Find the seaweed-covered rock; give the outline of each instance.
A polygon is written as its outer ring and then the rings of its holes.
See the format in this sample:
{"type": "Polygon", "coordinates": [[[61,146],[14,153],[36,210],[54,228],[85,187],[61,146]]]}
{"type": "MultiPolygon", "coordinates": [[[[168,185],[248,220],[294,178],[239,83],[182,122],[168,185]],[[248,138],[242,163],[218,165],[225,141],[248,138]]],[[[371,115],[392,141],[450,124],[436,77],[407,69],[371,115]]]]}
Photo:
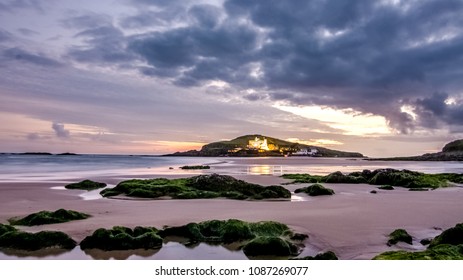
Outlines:
{"type": "Polygon", "coordinates": [[[438,245],[432,248],[428,248],[427,250],[418,252],[409,252],[401,250],[399,251],[391,251],[382,253],[373,258],[375,260],[463,260],[463,245],[456,245],[441,244],[443,245],[438,245]]]}
{"type": "Polygon", "coordinates": [[[317,254],[316,256],[308,256],[300,258],[295,258],[292,260],[338,260],[338,258],[335,253],[331,251],[327,251],[327,252],[317,254]]]}
{"type": "Polygon", "coordinates": [[[77,183],[72,183],[65,186],[66,189],[75,189],[86,190],[88,191],[106,187],[106,184],[89,180],[84,180],[77,183]]]}
{"type": "Polygon", "coordinates": [[[71,210],[60,209],[53,212],[47,211],[42,211],[35,213],[29,215],[21,219],[10,219],[9,221],[11,225],[16,225],[31,226],[47,224],[62,223],[75,220],[87,219],[90,215],[83,213],[71,210]]]}
{"type": "Polygon", "coordinates": [[[346,175],[345,175],[339,171],[337,171],[326,176],[323,181],[326,183],[351,183],[355,184],[362,183],[366,183],[367,181],[358,173],[353,173],[346,175]]]}
{"type": "Polygon", "coordinates": [[[378,187],[378,189],[385,190],[395,190],[393,189],[395,188],[390,185],[385,185],[378,187]]]}
{"type": "Polygon", "coordinates": [[[280,186],[270,186],[266,187],[250,183],[227,176],[215,174],[209,175],[201,175],[189,178],[175,179],[170,180],[163,178],[143,180],[129,180],[121,182],[114,188],[103,190],[100,194],[105,197],[108,197],[123,194],[133,197],[152,198],[157,198],[165,196],[177,199],[190,199],[223,197],[231,199],[287,199],[291,197],[291,193],[286,189],[280,186]]]}
{"type": "Polygon", "coordinates": [[[167,227],[158,232],[161,237],[177,236],[186,237],[193,243],[204,242],[227,244],[235,242],[240,242],[244,245],[243,249],[247,255],[251,256],[260,255],[275,255],[286,256],[298,253],[298,246],[309,236],[292,232],[286,225],[278,222],[268,221],[256,222],[252,223],[233,219],[228,220],[212,220],[199,223],[190,223],[186,225],[174,227],[167,227]]]}
{"type": "Polygon", "coordinates": [[[0,236],[0,248],[7,248],[24,250],[33,251],[41,249],[53,247],[53,248],[72,249],[77,245],[75,241],[71,239],[68,235],[62,232],[52,231],[43,231],[36,233],[32,233],[17,231],[9,231],[0,236]]]}
{"type": "Polygon", "coordinates": [[[8,232],[18,231],[17,230],[17,229],[10,225],[8,225],[0,224],[0,236],[8,232]]]}
{"type": "Polygon", "coordinates": [[[430,248],[443,244],[456,245],[463,244],[463,223],[460,223],[455,226],[444,231],[439,235],[432,240],[429,246],[430,248]]]}
{"type": "Polygon", "coordinates": [[[287,179],[291,179],[294,181],[290,183],[319,183],[323,182],[324,178],[325,177],[320,175],[300,174],[284,174],[280,177],[287,179]]]}
{"type": "Polygon", "coordinates": [[[387,245],[390,246],[397,244],[399,242],[404,242],[410,244],[412,244],[412,236],[410,236],[406,230],[402,229],[396,229],[390,234],[389,235],[390,239],[388,240],[387,245]]]}
{"type": "Polygon", "coordinates": [[[137,227],[133,230],[125,227],[114,227],[111,229],[105,229],[101,228],[96,230],[91,236],[87,236],[80,244],[82,250],[96,248],[106,251],[117,250],[147,249],[156,249],[162,247],[163,239],[158,234],[158,229],[147,227],[137,227]]]}
{"type": "Polygon", "coordinates": [[[426,246],[430,244],[432,240],[430,239],[426,239],[428,238],[420,240],[420,244],[424,246],[426,246]]]}
{"type": "Polygon", "coordinates": [[[279,237],[267,236],[261,236],[252,240],[243,247],[243,252],[248,256],[270,255],[277,256],[287,256],[294,255],[298,253],[298,247],[284,239],[279,237]]]}
{"type": "Polygon", "coordinates": [[[310,237],[306,234],[296,233],[294,235],[289,238],[292,240],[299,241],[303,241],[307,239],[308,238],[310,237]]]}
{"type": "Polygon", "coordinates": [[[258,237],[266,236],[267,237],[281,237],[296,241],[301,241],[308,237],[307,235],[299,234],[295,234],[284,224],[271,221],[266,221],[251,223],[234,219],[230,219],[228,220],[212,220],[199,223],[190,223],[186,225],[175,227],[168,227],[160,231],[159,235],[163,237],[172,236],[180,236],[188,238],[191,242],[205,242],[230,243],[240,241],[249,241],[258,237]]]}
{"type": "Polygon", "coordinates": [[[180,167],[180,169],[187,170],[195,170],[210,169],[210,166],[206,165],[200,165],[188,166],[189,165],[180,167]]]}
{"type": "Polygon", "coordinates": [[[303,192],[308,194],[310,196],[331,195],[335,194],[335,193],[332,189],[326,188],[323,186],[319,184],[313,184],[313,185],[303,188],[297,189],[296,188],[295,193],[303,192]]]}
{"type": "Polygon", "coordinates": [[[446,230],[436,237],[431,241],[428,239],[421,240],[420,244],[424,245],[429,244],[428,248],[424,251],[416,252],[399,251],[385,252],[375,257],[374,259],[383,260],[463,260],[463,222],[454,227],[446,230]]]}
{"type": "Polygon", "coordinates": [[[378,169],[373,171],[365,170],[361,172],[353,172],[346,175],[338,171],[325,176],[316,176],[308,174],[285,174],[281,177],[288,179],[293,179],[293,183],[351,183],[355,184],[360,183],[367,183],[373,185],[387,185],[398,186],[413,189],[432,189],[450,186],[449,182],[458,183],[463,183],[463,174],[450,173],[428,174],[406,170],[399,170],[389,168],[385,169],[378,169]]]}

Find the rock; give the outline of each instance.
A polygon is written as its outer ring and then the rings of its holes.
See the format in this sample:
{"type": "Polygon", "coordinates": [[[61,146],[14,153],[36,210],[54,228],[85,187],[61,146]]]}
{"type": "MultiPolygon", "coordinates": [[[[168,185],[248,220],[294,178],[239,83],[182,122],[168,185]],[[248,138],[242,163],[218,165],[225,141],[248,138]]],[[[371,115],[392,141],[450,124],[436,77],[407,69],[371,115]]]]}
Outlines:
{"type": "Polygon", "coordinates": [[[34,251],[47,248],[51,248],[72,249],[78,244],[73,240],[66,234],[62,232],[52,231],[43,231],[35,233],[31,233],[18,231],[9,231],[0,236],[0,248],[6,248],[24,250],[30,251],[34,251]]]}
{"type": "Polygon", "coordinates": [[[158,234],[158,230],[150,227],[137,227],[133,230],[125,227],[114,227],[111,229],[105,229],[101,228],[96,230],[91,236],[87,236],[80,244],[82,250],[96,248],[106,251],[119,250],[149,249],[157,249],[162,247],[163,239],[158,234]]]}
{"type": "Polygon", "coordinates": [[[88,191],[106,187],[106,184],[89,180],[84,180],[77,183],[75,183],[69,184],[64,187],[67,189],[75,189],[86,190],[88,191]]]}
{"type": "Polygon", "coordinates": [[[327,251],[327,252],[317,254],[316,256],[308,256],[301,258],[296,258],[292,260],[338,260],[338,258],[335,253],[331,251],[327,251]]]}
{"type": "Polygon", "coordinates": [[[404,242],[408,244],[412,245],[412,236],[410,236],[406,230],[402,229],[397,229],[390,233],[389,235],[390,239],[388,240],[387,245],[390,246],[397,244],[399,242],[404,242]]]}
{"type": "Polygon", "coordinates": [[[71,210],[60,209],[53,212],[47,211],[42,211],[35,213],[29,215],[21,219],[16,220],[11,218],[9,221],[11,225],[33,226],[38,225],[51,224],[58,223],[62,223],[75,220],[81,220],[90,217],[90,215],[83,213],[71,210]]]}
{"type": "Polygon", "coordinates": [[[438,245],[445,244],[454,245],[458,245],[463,244],[463,223],[462,223],[455,225],[455,226],[444,231],[439,235],[433,239],[429,245],[430,248],[434,247],[438,245]]]}
{"type": "Polygon", "coordinates": [[[260,236],[254,239],[248,243],[243,247],[243,252],[248,256],[259,256],[263,255],[282,256],[288,256],[293,255],[298,253],[297,247],[293,244],[279,237],[260,236]]]}
{"type": "Polygon", "coordinates": [[[304,192],[308,194],[310,196],[331,195],[335,194],[335,192],[331,189],[323,187],[321,184],[314,184],[308,187],[297,189],[296,188],[295,193],[304,192]]]}
{"type": "Polygon", "coordinates": [[[428,248],[427,250],[418,252],[409,252],[401,250],[399,251],[395,251],[385,252],[373,258],[375,260],[460,260],[460,262],[463,258],[463,245],[454,245],[442,244],[437,246],[433,248],[428,248]]]}

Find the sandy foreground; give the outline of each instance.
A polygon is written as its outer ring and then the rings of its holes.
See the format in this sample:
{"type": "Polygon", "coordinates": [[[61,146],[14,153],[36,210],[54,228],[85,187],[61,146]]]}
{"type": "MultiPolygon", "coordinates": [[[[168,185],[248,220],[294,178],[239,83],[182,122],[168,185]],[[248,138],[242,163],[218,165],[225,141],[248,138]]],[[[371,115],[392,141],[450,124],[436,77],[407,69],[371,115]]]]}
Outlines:
{"type": "MultiPolygon", "coordinates": [[[[139,225],[161,227],[166,225],[173,226],[213,219],[225,219],[234,218],[249,221],[273,220],[287,224],[296,231],[310,235],[307,244],[316,251],[332,250],[342,259],[369,259],[384,251],[401,249],[420,250],[425,249],[419,243],[420,239],[433,237],[445,229],[463,221],[463,188],[457,187],[425,192],[411,192],[402,188],[391,191],[379,190],[377,194],[369,193],[376,186],[343,184],[324,184],[336,192],[335,196],[311,197],[301,194],[293,197],[293,201],[241,201],[225,199],[179,200],[136,200],[102,199],[85,200],[80,196],[87,192],[78,190],[66,190],[55,188],[77,180],[73,179],[68,181],[55,181],[35,183],[0,183],[0,223],[7,223],[8,218],[26,215],[41,210],[55,210],[62,208],[80,211],[93,215],[89,219],[60,224],[21,228],[28,231],[59,230],[67,233],[78,242],[98,228],[102,227],[109,228],[116,225],[132,227],[139,225]],[[415,238],[414,245],[403,244],[392,247],[386,246],[387,234],[398,228],[404,228],[415,238]]],[[[265,185],[278,184],[287,181],[277,176],[267,175],[241,175],[235,177],[246,181],[265,185]]],[[[121,177],[93,178],[111,184],[115,184],[124,179],[121,177]]],[[[285,185],[290,191],[308,184],[301,185],[285,185]]]]}

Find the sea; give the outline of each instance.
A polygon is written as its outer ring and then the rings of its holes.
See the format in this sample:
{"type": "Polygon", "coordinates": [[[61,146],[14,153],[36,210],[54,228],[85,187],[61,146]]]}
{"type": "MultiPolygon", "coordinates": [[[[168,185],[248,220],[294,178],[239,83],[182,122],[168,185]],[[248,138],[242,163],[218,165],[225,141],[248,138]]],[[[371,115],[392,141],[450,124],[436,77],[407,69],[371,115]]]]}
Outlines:
{"type": "MultiPolygon", "coordinates": [[[[134,178],[151,176],[156,177],[168,175],[190,175],[216,173],[227,175],[279,176],[283,174],[296,173],[307,173],[315,175],[324,175],[337,171],[347,173],[367,169],[371,170],[383,168],[405,169],[427,173],[463,173],[463,162],[373,161],[356,158],[272,157],[247,158],[225,157],[174,157],[127,155],[46,155],[14,154],[0,154],[0,183],[17,182],[49,182],[66,181],[78,179],[107,177],[130,177],[134,178]],[[179,168],[186,165],[208,165],[212,168],[205,170],[183,170],[179,168]]],[[[202,243],[191,246],[186,246],[178,242],[168,242],[158,251],[125,251],[105,252],[97,250],[84,251],[77,247],[71,251],[38,251],[35,255],[28,252],[1,250],[0,255],[0,260],[13,259],[161,259],[248,259],[242,251],[221,246],[202,243]]],[[[102,199],[97,190],[84,195],[83,199],[102,199]]],[[[314,255],[310,248],[306,248],[305,255],[314,255]]]]}
{"type": "Polygon", "coordinates": [[[427,173],[463,173],[463,162],[452,161],[446,162],[404,161],[372,161],[356,158],[326,158],[304,157],[270,157],[248,158],[226,157],[173,157],[126,155],[40,155],[18,154],[0,154],[0,182],[37,182],[63,180],[74,178],[88,178],[125,175],[126,176],[169,175],[205,173],[217,173],[225,175],[279,175],[293,173],[308,173],[314,175],[324,175],[337,171],[345,173],[367,169],[371,170],[383,168],[405,169],[427,173]],[[183,170],[179,168],[186,165],[208,165],[212,167],[208,170],[183,170]]]}

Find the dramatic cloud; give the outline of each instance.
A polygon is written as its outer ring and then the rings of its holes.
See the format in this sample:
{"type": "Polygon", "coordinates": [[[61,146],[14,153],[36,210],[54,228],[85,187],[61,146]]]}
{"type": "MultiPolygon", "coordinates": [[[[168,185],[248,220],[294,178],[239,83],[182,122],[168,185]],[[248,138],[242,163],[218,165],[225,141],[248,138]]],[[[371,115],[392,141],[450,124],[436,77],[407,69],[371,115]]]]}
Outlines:
{"type": "MultiPolygon", "coordinates": [[[[0,78],[1,109],[8,112],[23,115],[49,123],[58,120],[67,124],[53,123],[56,136],[67,138],[71,129],[75,142],[76,128],[69,125],[95,127],[107,132],[103,138],[123,141],[176,141],[170,139],[195,134],[190,122],[196,124],[207,135],[200,139],[196,136],[176,142],[208,142],[214,131],[221,131],[219,138],[228,138],[247,133],[269,132],[300,139],[325,139],[353,147],[362,141],[355,137],[396,137],[402,139],[430,137],[435,141],[463,131],[463,2],[459,0],[434,0],[412,1],[388,0],[375,1],[299,0],[288,1],[268,0],[144,0],[58,1],[50,2],[29,0],[0,2],[0,67],[7,70],[0,78]]],[[[30,128],[20,137],[33,139],[30,128]]]]}
{"type": "Polygon", "coordinates": [[[33,9],[38,11],[43,12],[42,1],[38,0],[6,0],[1,2],[0,3],[0,13],[5,12],[10,12],[19,9],[33,9]]]}
{"type": "Polygon", "coordinates": [[[69,138],[70,134],[70,131],[65,129],[64,126],[64,124],[58,123],[53,123],[52,125],[52,129],[54,130],[56,137],[61,138],[69,138]]]}
{"type": "MultiPolygon", "coordinates": [[[[403,132],[413,130],[416,124],[400,108],[407,99],[413,103],[423,96],[431,96],[436,88],[445,91],[454,91],[463,85],[461,65],[463,61],[463,44],[462,23],[463,3],[459,1],[376,2],[359,0],[342,3],[338,1],[251,1],[229,0],[224,3],[226,20],[219,20],[221,13],[216,7],[205,5],[192,6],[188,12],[195,20],[189,22],[187,27],[175,28],[161,32],[148,33],[131,37],[128,50],[137,54],[153,68],[142,68],[142,73],[152,76],[173,77],[177,84],[185,86],[197,85],[213,80],[220,80],[244,88],[251,86],[276,92],[268,95],[276,100],[282,100],[280,90],[288,91],[284,99],[289,103],[296,105],[325,105],[341,108],[351,108],[366,113],[371,113],[385,116],[393,127],[403,132]]],[[[249,100],[262,100],[254,94],[244,97],[249,100]]],[[[432,123],[420,122],[425,126],[432,123]]]]}
{"type": "Polygon", "coordinates": [[[57,67],[62,65],[62,63],[50,58],[45,55],[40,53],[36,54],[31,53],[25,50],[18,48],[10,48],[0,52],[0,63],[3,61],[17,61],[35,64],[36,65],[48,67],[57,67]]]}

